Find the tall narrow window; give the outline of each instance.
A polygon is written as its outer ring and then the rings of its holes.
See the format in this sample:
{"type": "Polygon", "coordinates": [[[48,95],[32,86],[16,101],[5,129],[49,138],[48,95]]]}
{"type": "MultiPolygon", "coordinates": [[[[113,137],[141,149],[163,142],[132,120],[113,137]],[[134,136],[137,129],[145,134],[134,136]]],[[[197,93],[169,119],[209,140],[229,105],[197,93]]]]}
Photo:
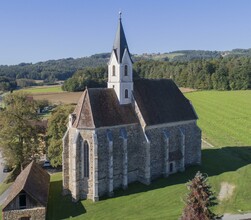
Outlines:
{"type": "Polygon", "coordinates": [[[128,76],[128,66],[126,64],[124,67],[124,76],[128,76]]]}
{"type": "Polygon", "coordinates": [[[115,69],[115,65],[113,65],[112,68],[112,75],[115,76],[116,74],[115,69]]]}
{"type": "Polygon", "coordinates": [[[84,144],[84,177],[89,177],[89,147],[87,141],[85,141],[84,144]]]}
{"type": "Polygon", "coordinates": [[[128,90],[126,88],[125,93],[125,98],[128,98],[128,90]]]}
{"type": "Polygon", "coordinates": [[[19,195],[19,205],[20,209],[25,209],[26,207],[26,194],[23,190],[19,195]]]}
{"type": "Polygon", "coordinates": [[[173,163],[170,163],[169,166],[169,172],[172,173],[173,171],[173,163]]]}
{"type": "Polygon", "coordinates": [[[81,179],[85,178],[84,177],[84,143],[82,139],[80,141],[80,152],[79,157],[80,155],[79,162],[80,160],[79,166],[80,166],[79,168],[81,176],[81,179]]]}

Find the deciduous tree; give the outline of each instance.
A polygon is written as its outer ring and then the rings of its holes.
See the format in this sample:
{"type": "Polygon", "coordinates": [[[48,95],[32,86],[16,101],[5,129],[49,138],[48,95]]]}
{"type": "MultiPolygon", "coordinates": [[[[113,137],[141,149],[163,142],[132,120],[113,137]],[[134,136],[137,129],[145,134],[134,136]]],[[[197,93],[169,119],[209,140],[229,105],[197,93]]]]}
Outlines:
{"type": "Polygon", "coordinates": [[[16,165],[21,167],[30,161],[34,158],[38,151],[39,145],[39,134],[38,119],[36,102],[28,94],[21,92],[17,92],[5,96],[4,100],[5,104],[5,108],[0,111],[0,146],[2,150],[4,156],[7,161],[13,165],[16,165]]]}
{"type": "Polygon", "coordinates": [[[48,148],[48,156],[50,160],[52,166],[56,167],[62,165],[62,139],[65,132],[66,132],[68,119],[69,114],[73,112],[73,106],[71,105],[66,105],[62,106],[58,106],[54,111],[49,119],[48,124],[47,134],[48,148]]]}

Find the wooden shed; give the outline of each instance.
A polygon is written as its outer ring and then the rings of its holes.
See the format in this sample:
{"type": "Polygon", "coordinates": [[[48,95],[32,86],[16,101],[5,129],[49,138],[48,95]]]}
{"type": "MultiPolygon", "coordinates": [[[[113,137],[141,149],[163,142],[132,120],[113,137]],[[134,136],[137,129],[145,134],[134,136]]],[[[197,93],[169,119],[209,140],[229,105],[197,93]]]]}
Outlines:
{"type": "Polygon", "coordinates": [[[3,220],[46,220],[46,211],[49,193],[50,175],[37,164],[33,161],[20,173],[11,187],[10,193],[4,202],[2,208],[2,212],[3,220]]]}

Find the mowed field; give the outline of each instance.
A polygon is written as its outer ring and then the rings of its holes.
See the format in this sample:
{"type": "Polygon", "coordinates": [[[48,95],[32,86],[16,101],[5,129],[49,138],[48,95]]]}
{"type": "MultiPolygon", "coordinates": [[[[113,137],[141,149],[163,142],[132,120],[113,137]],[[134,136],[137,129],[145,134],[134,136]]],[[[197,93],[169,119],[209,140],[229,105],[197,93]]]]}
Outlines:
{"type": "Polygon", "coordinates": [[[246,91],[205,91],[189,93],[186,93],[186,97],[191,100],[194,106],[199,117],[198,124],[202,129],[203,133],[203,137],[209,141],[213,145],[221,147],[230,146],[240,146],[251,145],[251,89],[246,91]]]}
{"type": "Polygon", "coordinates": [[[83,92],[66,92],[61,89],[61,86],[43,86],[41,87],[34,87],[26,89],[22,89],[22,91],[32,94],[33,98],[36,100],[43,100],[45,99],[50,101],[51,103],[56,104],[76,104],[82,93],[83,92]]]}
{"type": "Polygon", "coordinates": [[[62,181],[61,172],[51,176],[51,183],[47,217],[49,219],[153,219],[178,219],[181,215],[184,204],[183,199],[187,191],[185,183],[194,176],[198,170],[208,175],[210,183],[217,197],[221,190],[222,199],[214,209],[217,214],[230,213],[240,213],[251,212],[251,192],[250,188],[251,180],[251,97],[251,91],[232,91],[226,92],[206,91],[186,93],[186,95],[192,102],[200,118],[198,123],[203,132],[203,136],[211,143],[215,145],[215,147],[202,150],[202,165],[188,168],[184,173],[179,173],[172,175],[168,178],[157,179],[149,187],[139,183],[131,184],[126,191],[120,190],[115,192],[114,198],[103,198],[96,203],[86,200],[74,204],[69,197],[61,195],[62,189],[62,181]]]}
{"type": "MultiPolygon", "coordinates": [[[[44,86],[42,87],[34,87],[26,89],[22,89],[22,91],[32,94],[35,100],[43,100],[45,99],[50,101],[51,103],[56,104],[77,104],[78,101],[80,97],[83,92],[66,92],[61,89],[61,86],[44,86]]],[[[194,89],[186,88],[181,88],[179,89],[183,92],[188,92],[195,91],[194,89]]]]}

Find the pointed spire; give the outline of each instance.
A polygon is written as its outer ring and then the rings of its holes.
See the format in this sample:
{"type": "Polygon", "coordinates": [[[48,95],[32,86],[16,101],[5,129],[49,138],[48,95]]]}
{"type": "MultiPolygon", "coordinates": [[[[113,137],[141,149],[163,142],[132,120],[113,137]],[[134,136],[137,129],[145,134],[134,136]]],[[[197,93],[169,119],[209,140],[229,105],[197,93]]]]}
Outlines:
{"type": "Polygon", "coordinates": [[[113,51],[114,49],[117,59],[118,63],[121,63],[122,61],[122,59],[125,49],[127,49],[130,55],[129,50],[126,39],[122,24],[121,20],[123,19],[121,18],[122,12],[119,12],[119,22],[116,35],[113,46],[113,51]]]}

